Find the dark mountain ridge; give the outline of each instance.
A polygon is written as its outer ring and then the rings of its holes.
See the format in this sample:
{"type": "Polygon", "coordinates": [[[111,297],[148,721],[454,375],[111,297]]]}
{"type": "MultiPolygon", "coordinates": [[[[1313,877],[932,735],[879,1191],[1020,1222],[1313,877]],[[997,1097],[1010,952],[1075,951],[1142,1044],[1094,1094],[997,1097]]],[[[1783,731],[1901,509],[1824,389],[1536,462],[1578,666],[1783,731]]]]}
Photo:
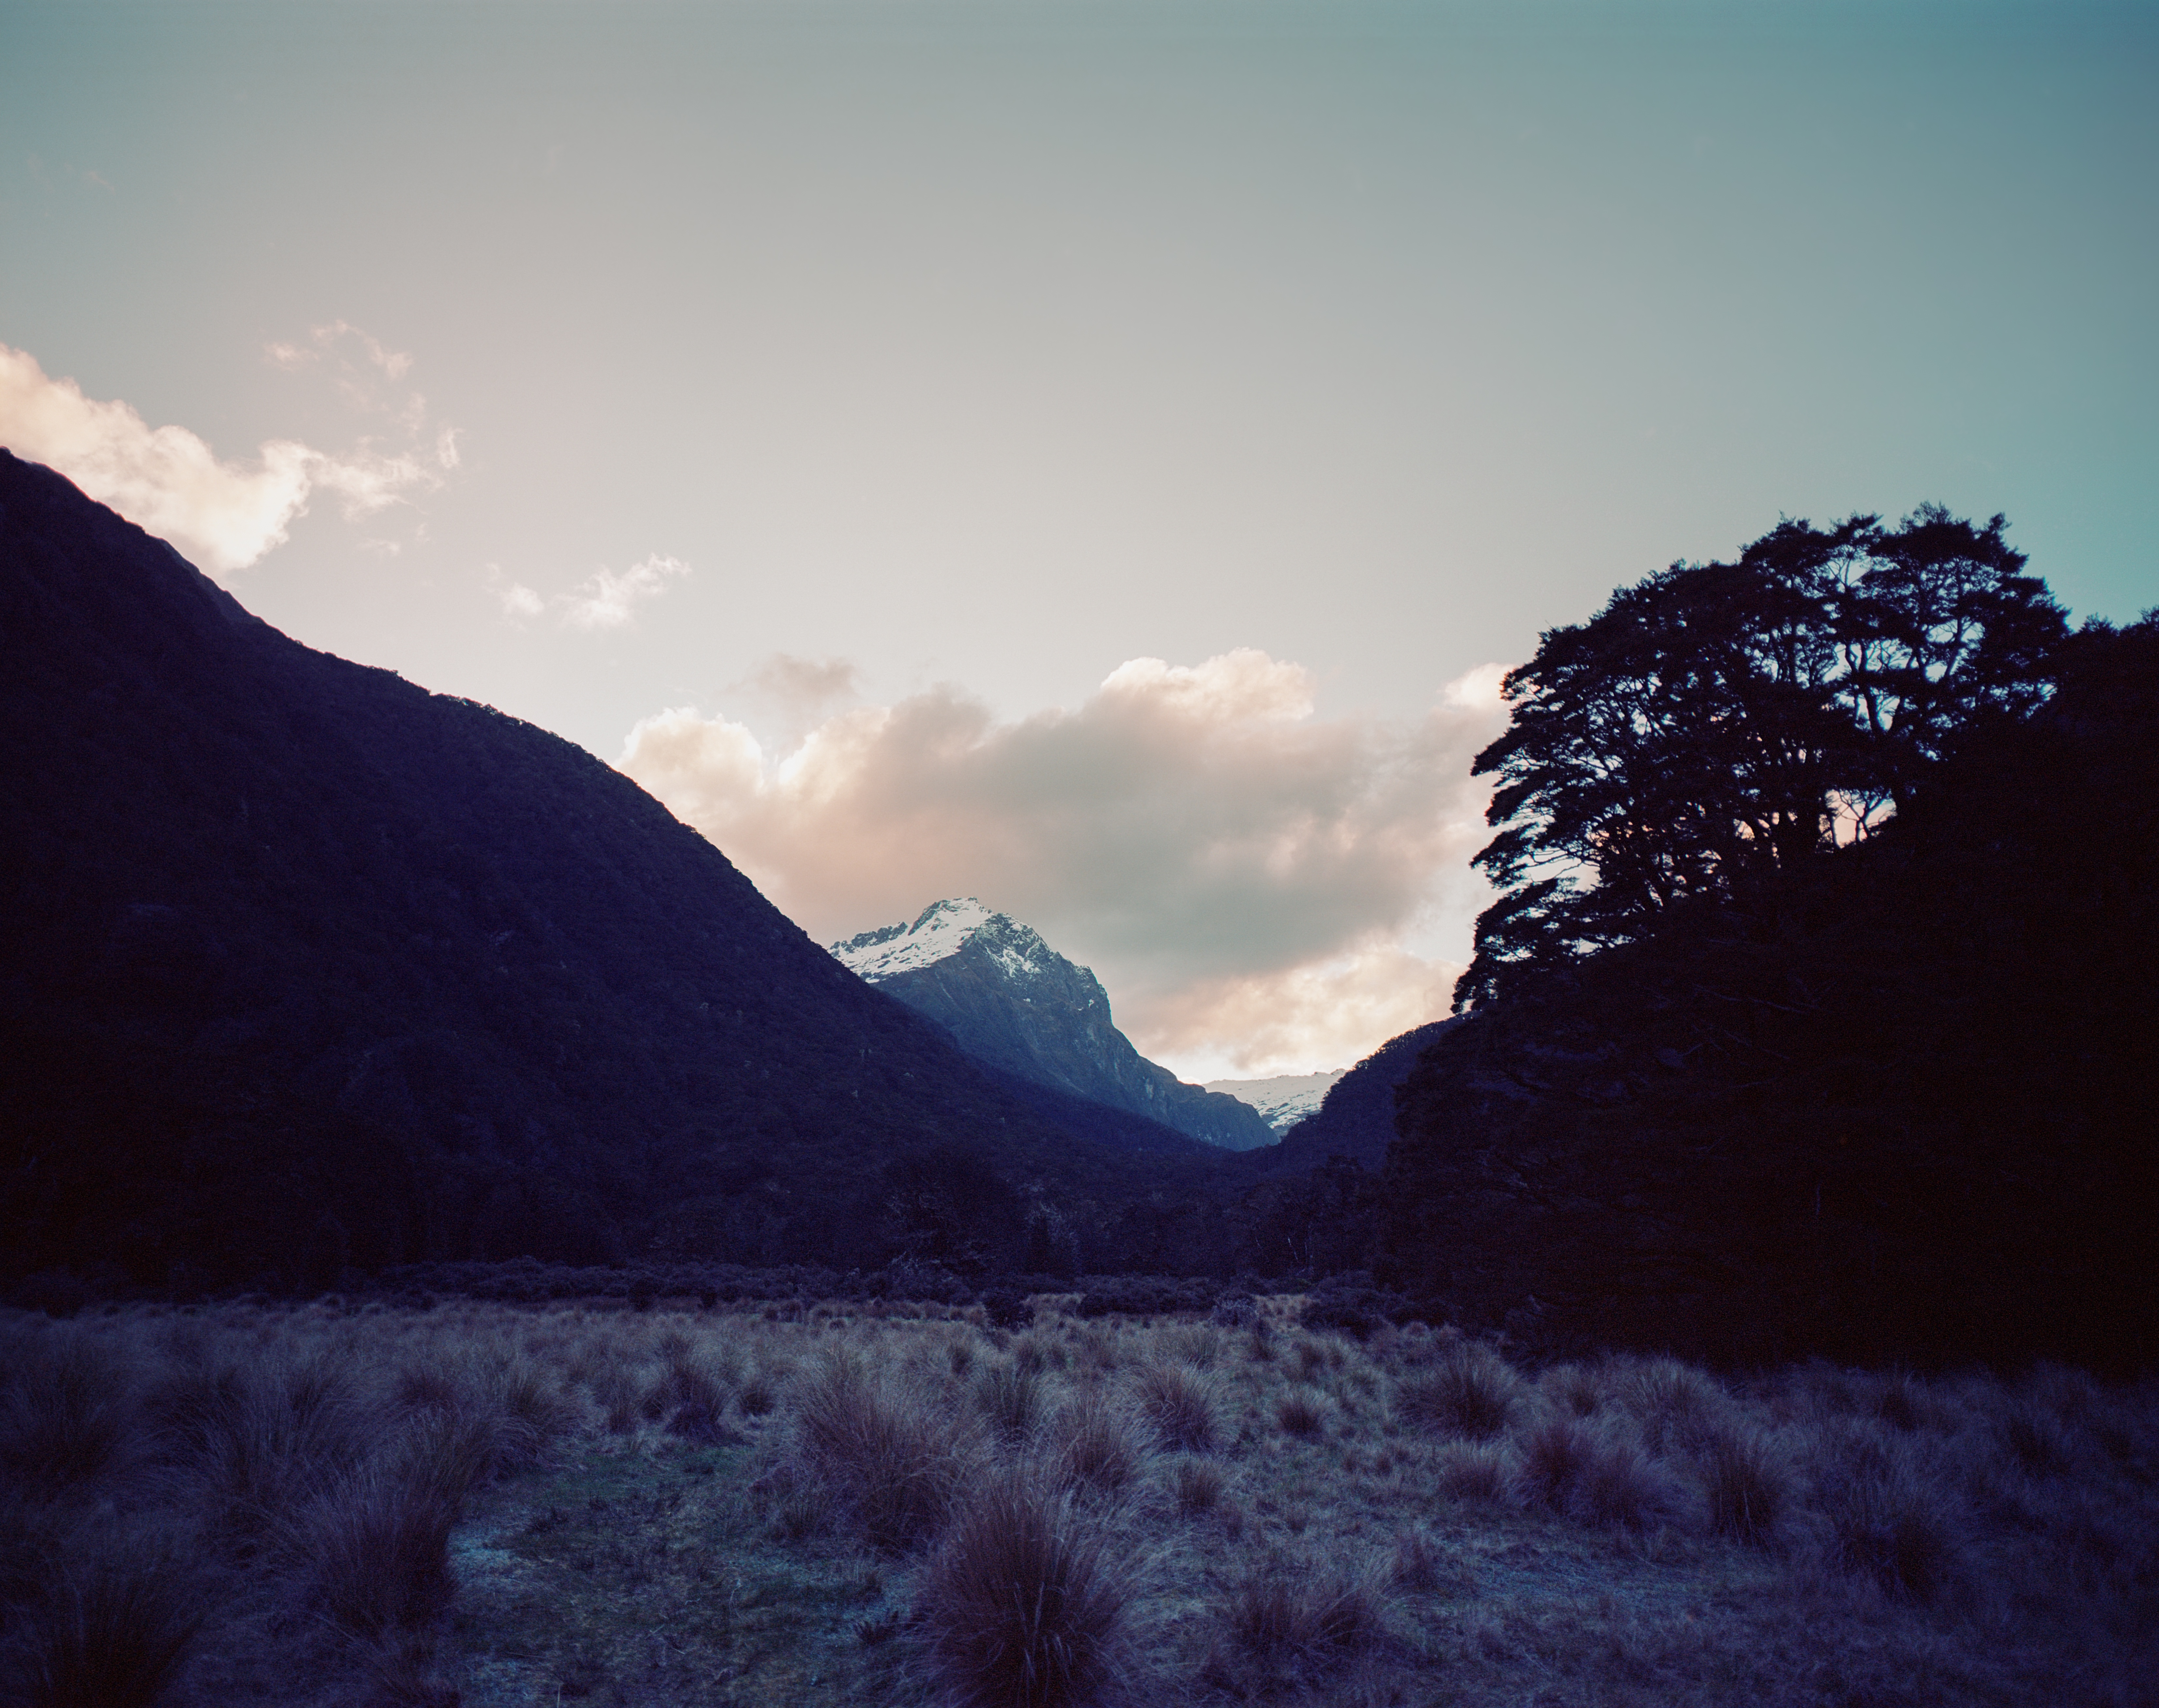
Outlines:
{"type": "Polygon", "coordinates": [[[0,1219],[8,1273],[89,1265],[137,1285],[261,1280],[293,1286],[396,1262],[526,1255],[576,1262],[631,1256],[864,1265],[895,1254],[976,1265],[1005,1260],[1044,1214],[1087,1232],[1090,1262],[1118,1264],[1114,1224],[1128,1200],[1165,1194],[1203,1222],[1214,1190],[1204,1159],[1133,1155],[1075,1135],[976,1069],[934,1026],[850,975],[764,900],[720,852],[599,759],[515,718],[306,648],[254,619],[170,548],[87,499],[58,474],[0,452],[0,1219]]]}

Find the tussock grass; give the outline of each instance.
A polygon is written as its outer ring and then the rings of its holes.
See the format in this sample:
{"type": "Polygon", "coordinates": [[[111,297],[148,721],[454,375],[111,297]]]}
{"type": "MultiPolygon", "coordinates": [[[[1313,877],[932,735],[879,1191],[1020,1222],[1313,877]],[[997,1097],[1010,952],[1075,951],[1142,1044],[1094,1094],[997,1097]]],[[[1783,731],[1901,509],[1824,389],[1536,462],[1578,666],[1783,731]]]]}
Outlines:
{"type": "Polygon", "coordinates": [[[835,1353],[801,1385],[794,1409],[805,1457],[829,1481],[863,1536],[873,1547],[888,1553],[903,1553],[933,1540],[952,1510],[968,1469],[966,1428],[954,1408],[920,1382],[885,1377],[852,1356],[835,1353]]]}
{"type": "Polygon", "coordinates": [[[1414,1373],[1401,1386],[1396,1404],[1404,1418],[1421,1428],[1477,1441],[1489,1440],[1503,1431],[1524,1388],[1520,1379],[1497,1353],[1480,1343],[1462,1343],[1430,1367],[1414,1373]]]}
{"type": "Polygon", "coordinates": [[[388,1701],[514,1708],[536,1701],[952,1704],[990,1701],[1647,1703],[1790,1708],[1856,1700],[2140,1702],[2147,1690],[2151,1588],[2159,1574],[2159,1392],[2043,1368],[2016,1382],[1809,1367],[1726,1379],[1670,1360],[1605,1356],[1529,1372],[1489,1345],[1411,1326],[1357,1341],[1297,1328],[1294,1301],[1257,1299],[1218,1320],[1088,1318],[1043,1295],[1007,1329],[899,1301],[677,1310],[444,1304],[430,1311],[231,1306],[193,1314],[147,1308],[60,1323],[0,1316],[0,1699],[335,1708],[388,1701]]]}
{"type": "Polygon", "coordinates": [[[1116,1671],[1119,1637],[1131,1592],[1125,1574],[1106,1556],[1100,1535],[1088,1529],[1067,1498],[1037,1478],[1008,1473],[971,1500],[926,1574],[917,1611],[924,1626],[930,1672],[954,1702],[983,1708],[1064,1708],[1095,1700],[1116,1671]]]}
{"type": "Polygon", "coordinates": [[[55,1592],[18,1637],[6,1700],[44,1708],[149,1708],[163,1698],[202,1620],[179,1565],[158,1556],[153,1545],[149,1557],[116,1558],[76,1563],[65,1571],[55,1592]]]}
{"type": "MultiPolygon", "coordinates": [[[[992,1429],[1006,1441],[1017,1443],[1029,1440],[1041,1420],[1043,1384],[1039,1372],[1012,1361],[999,1360],[982,1366],[975,1381],[975,1395],[983,1416],[992,1429]]],[[[965,1370],[955,1367],[955,1375],[964,1375],[965,1370]]]]}
{"type": "Polygon", "coordinates": [[[1139,1475],[1146,1453],[1125,1414],[1099,1391],[1079,1396],[1059,1419],[1059,1443],[1054,1462],[1066,1483],[1100,1496],[1115,1496],[1128,1489],[1139,1475]]]}
{"type": "Polygon", "coordinates": [[[1187,1452],[1205,1453],[1216,1446],[1217,1426],[1213,1384],[1181,1364],[1158,1362],[1143,1368],[1134,1387],[1140,1408],[1166,1447],[1187,1452]]]}

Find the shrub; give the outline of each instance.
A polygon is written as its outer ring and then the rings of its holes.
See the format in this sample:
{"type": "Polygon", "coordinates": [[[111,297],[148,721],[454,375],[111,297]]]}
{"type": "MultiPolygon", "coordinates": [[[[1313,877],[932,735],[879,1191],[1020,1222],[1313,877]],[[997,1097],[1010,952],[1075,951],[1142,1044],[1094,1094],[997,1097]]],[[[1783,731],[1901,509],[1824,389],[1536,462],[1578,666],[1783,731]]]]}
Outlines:
{"type": "Polygon", "coordinates": [[[1157,1316],[1175,1312],[1209,1311],[1213,1304],[1213,1284],[1207,1281],[1151,1275],[1092,1277],[1076,1303],[1076,1314],[1085,1318],[1110,1315],[1157,1316]]]}
{"type": "Polygon", "coordinates": [[[1229,1293],[1218,1297],[1212,1308],[1210,1320],[1217,1326],[1227,1328],[1251,1330],[1256,1328],[1262,1321],[1256,1299],[1249,1293],[1229,1293]]]}
{"type": "Polygon", "coordinates": [[[931,1667],[954,1701],[988,1708],[1055,1708],[1092,1700],[1113,1678],[1129,1586],[1066,1502],[1030,1480],[1013,1475],[1001,1480],[968,1505],[929,1571],[918,1611],[925,1626],[931,1667]]]}
{"type": "Polygon", "coordinates": [[[991,1327],[1010,1330],[1027,1328],[1033,1322],[1035,1308],[1030,1300],[1015,1291],[999,1289],[983,1292],[981,1300],[986,1319],[991,1327]]]}
{"type": "Polygon", "coordinates": [[[1406,1418],[1425,1428],[1475,1440],[1490,1439],[1504,1430],[1521,1388],[1520,1379],[1502,1358],[1482,1343],[1471,1342],[1457,1346],[1435,1364],[1411,1378],[1401,1389],[1396,1407],[1406,1418]]]}
{"type": "Polygon", "coordinates": [[[1721,1433],[1709,1444],[1703,1467],[1711,1524],[1716,1531],[1743,1542],[1758,1545],[1769,1541],[1788,1501],[1785,1479],[1768,1443],[1756,1432],[1735,1430],[1721,1433]]]}
{"type": "Polygon", "coordinates": [[[1217,1426],[1212,1387],[1206,1380],[1183,1365],[1155,1363],[1142,1372],[1136,1385],[1136,1395],[1142,1410],[1167,1447],[1190,1452],[1207,1452],[1215,1447],[1217,1426]]]}

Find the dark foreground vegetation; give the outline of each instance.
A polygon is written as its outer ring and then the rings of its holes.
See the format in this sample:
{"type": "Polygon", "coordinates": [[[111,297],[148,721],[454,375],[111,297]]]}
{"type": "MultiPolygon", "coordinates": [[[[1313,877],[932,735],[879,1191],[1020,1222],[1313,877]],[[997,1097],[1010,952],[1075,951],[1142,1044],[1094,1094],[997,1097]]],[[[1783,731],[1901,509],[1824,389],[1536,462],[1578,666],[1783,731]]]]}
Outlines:
{"type": "Polygon", "coordinates": [[[798,1299],[686,1310],[590,1304],[136,1307],[75,1318],[0,1317],[0,1701],[108,1708],[386,1708],[386,1705],[1085,1704],[1850,1705],[2144,1702],[2159,1606],[2159,1393],[2043,1366],[2019,1379],[1852,1371],[1820,1362],[1727,1379],[1673,1359],[1620,1354],[1534,1364],[1420,1324],[1350,1338],[1309,1326],[1300,1298],[1226,1297],[1204,1315],[1079,1317],[1059,1296],[1027,1300],[1027,1326],[1001,1329],[976,1305],[798,1299]]]}

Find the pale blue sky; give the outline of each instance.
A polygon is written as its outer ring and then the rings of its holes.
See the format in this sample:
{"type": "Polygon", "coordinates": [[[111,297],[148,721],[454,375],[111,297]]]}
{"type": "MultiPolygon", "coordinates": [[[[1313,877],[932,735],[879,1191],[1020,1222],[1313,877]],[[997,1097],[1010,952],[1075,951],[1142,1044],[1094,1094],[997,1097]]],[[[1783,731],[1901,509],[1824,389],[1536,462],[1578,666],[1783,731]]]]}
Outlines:
{"type": "MultiPolygon", "coordinates": [[[[2159,598],[2147,515],[2159,472],[2159,9],[2048,4],[884,4],[0,6],[0,343],[242,463],[272,438],[387,456],[454,426],[460,462],[402,504],[348,523],[321,492],[287,543],[225,578],[246,603],[301,639],[533,718],[613,758],[638,721],[687,706],[754,728],[771,757],[827,710],[772,691],[772,655],[847,660],[867,704],[956,683],[1005,722],[1087,699],[1127,659],[1196,666],[1242,646],[1306,667],[1326,718],[1406,725],[1473,666],[1526,656],[1537,634],[1672,559],[1725,554],[1786,515],[2006,510],[2015,540],[2075,610],[2127,619],[2159,598]],[[411,360],[361,399],[334,386],[332,356],[279,366],[264,353],[342,321],[411,360]],[[657,555],[688,565],[614,629],[567,625],[568,595],[657,555]]],[[[1426,957],[1460,960],[1474,897],[1435,877],[1430,906],[1385,928],[1426,957]]],[[[1069,929],[1116,984],[1120,938],[1075,916],[1069,929]]],[[[839,898],[797,906],[820,932],[878,924],[839,898]]]]}

